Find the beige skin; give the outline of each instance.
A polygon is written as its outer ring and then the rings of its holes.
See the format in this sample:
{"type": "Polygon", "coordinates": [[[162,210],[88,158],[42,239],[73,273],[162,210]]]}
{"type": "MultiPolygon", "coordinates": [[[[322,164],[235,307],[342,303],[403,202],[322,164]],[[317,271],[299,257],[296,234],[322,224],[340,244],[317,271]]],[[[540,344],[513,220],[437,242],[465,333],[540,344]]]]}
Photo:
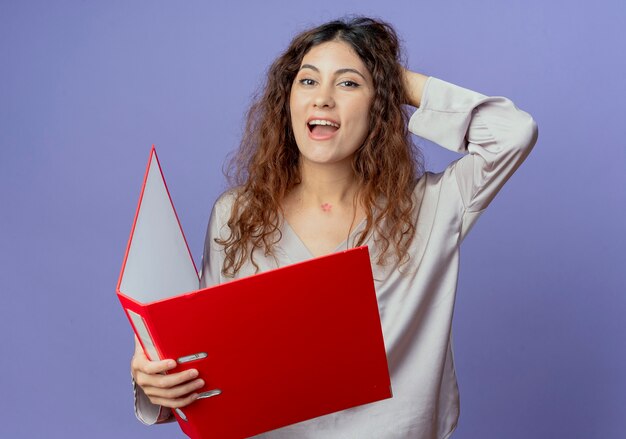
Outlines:
{"type": "Polygon", "coordinates": [[[351,167],[352,156],[367,137],[369,125],[369,110],[374,94],[373,80],[365,65],[348,44],[341,42],[328,42],[312,48],[303,58],[302,66],[293,83],[290,98],[291,118],[295,137],[300,153],[300,165],[302,182],[292,190],[282,203],[285,219],[314,257],[330,253],[349,235],[350,231],[364,216],[363,208],[353,203],[358,189],[351,167]],[[332,138],[324,140],[312,139],[306,122],[312,118],[336,121],[340,126],[332,138]]]}
{"type": "MultiPolygon", "coordinates": [[[[359,57],[346,43],[333,41],[313,47],[303,59],[301,68],[294,81],[290,98],[290,106],[294,133],[301,155],[302,182],[287,196],[283,203],[286,220],[314,257],[333,252],[365,215],[364,210],[353,202],[358,189],[351,167],[351,157],[367,136],[369,111],[373,93],[373,83],[369,72],[359,57]],[[340,123],[340,128],[330,140],[314,140],[309,137],[306,122],[310,117],[331,119],[340,123]]],[[[176,373],[166,373],[177,366],[174,360],[151,361],[147,359],[136,337],[135,352],[131,361],[131,372],[136,382],[144,391],[152,403],[171,408],[180,408],[192,403],[197,397],[196,391],[205,385],[196,368],[176,373]]],[[[419,107],[424,86],[428,77],[419,73],[404,70],[404,83],[409,95],[409,105],[419,107]]]]}

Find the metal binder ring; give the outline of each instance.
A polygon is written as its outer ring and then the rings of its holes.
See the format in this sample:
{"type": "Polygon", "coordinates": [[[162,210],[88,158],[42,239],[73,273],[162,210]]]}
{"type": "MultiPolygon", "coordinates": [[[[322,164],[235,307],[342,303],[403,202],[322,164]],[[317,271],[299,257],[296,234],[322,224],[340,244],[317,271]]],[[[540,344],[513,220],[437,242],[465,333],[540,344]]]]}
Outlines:
{"type": "Polygon", "coordinates": [[[203,352],[193,354],[184,356],[177,359],[177,362],[180,364],[186,363],[188,362],[203,359],[208,357],[207,353],[203,352]]]}
{"type": "Polygon", "coordinates": [[[180,416],[183,421],[187,422],[188,420],[186,416],[182,410],[178,408],[175,409],[175,410],[178,415],[180,416]]]}
{"type": "Polygon", "coordinates": [[[199,393],[196,399],[204,399],[219,395],[223,392],[219,389],[215,389],[205,392],[199,393]]]}

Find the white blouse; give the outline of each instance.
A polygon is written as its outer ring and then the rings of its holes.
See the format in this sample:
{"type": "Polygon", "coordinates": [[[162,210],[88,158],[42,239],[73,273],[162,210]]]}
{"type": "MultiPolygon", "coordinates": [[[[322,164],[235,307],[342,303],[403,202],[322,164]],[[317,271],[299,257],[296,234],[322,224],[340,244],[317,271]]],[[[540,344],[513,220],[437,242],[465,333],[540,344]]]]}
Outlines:
{"type": "MultiPolygon", "coordinates": [[[[309,420],[256,436],[269,439],[289,438],[350,439],[412,438],[435,439],[448,438],[455,429],[459,414],[459,397],[452,352],[451,326],[459,268],[459,247],[464,237],[489,203],[530,152],[537,139],[537,127],[531,116],[503,97],[489,97],[430,76],[425,85],[420,106],[410,119],[409,131],[444,147],[467,155],[452,163],[441,174],[425,173],[419,180],[414,190],[417,207],[414,213],[416,234],[409,250],[410,261],[401,267],[372,265],[393,391],[392,398],[309,420]]],[[[223,251],[214,241],[214,237],[227,237],[232,196],[224,195],[216,202],[210,220],[205,243],[201,287],[227,282],[231,279],[222,276],[223,251]]],[[[281,227],[282,238],[275,247],[275,257],[263,257],[262,251],[255,253],[255,261],[263,271],[305,260],[313,257],[288,224],[281,227]]],[[[136,385],[136,415],[146,424],[164,420],[170,412],[152,404],[136,385]]],[[[364,221],[337,250],[354,246],[353,240],[364,225],[364,221]]],[[[249,262],[240,271],[236,277],[248,276],[256,271],[249,262]]],[[[371,235],[367,241],[372,256],[378,253],[371,235]]]]}

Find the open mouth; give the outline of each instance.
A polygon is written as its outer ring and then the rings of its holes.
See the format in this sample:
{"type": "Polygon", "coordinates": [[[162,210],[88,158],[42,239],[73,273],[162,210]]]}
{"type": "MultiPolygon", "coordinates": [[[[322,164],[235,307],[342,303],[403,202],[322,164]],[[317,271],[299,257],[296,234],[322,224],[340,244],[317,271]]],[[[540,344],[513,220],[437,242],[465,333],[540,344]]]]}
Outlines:
{"type": "Polygon", "coordinates": [[[334,135],[341,125],[333,121],[328,120],[324,119],[312,119],[306,124],[312,137],[316,139],[325,139],[330,137],[334,135]]]}

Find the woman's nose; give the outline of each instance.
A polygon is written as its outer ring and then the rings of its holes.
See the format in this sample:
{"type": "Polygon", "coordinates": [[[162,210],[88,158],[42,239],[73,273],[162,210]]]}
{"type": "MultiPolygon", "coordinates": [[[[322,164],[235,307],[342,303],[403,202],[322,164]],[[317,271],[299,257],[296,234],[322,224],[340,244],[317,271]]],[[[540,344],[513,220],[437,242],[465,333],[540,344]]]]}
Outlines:
{"type": "Polygon", "coordinates": [[[320,108],[325,108],[323,107],[332,108],[336,105],[335,104],[334,99],[332,95],[332,91],[325,87],[319,87],[316,95],[314,99],[314,106],[320,108]]]}

